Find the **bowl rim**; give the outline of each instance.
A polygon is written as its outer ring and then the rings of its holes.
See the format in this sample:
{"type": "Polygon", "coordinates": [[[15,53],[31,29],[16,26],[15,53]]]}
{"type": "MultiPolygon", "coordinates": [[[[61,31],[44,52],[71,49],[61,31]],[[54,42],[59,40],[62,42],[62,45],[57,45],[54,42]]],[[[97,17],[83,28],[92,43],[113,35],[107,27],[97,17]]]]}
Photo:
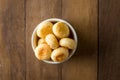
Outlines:
{"type": "Polygon", "coordinates": [[[58,64],[68,61],[73,55],[73,53],[74,55],[78,45],[78,39],[77,34],[74,28],[68,21],[58,18],[51,18],[44,20],[39,23],[34,29],[33,34],[32,32],[31,43],[33,51],[35,50],[35,46],[34,41],[35,40],[34,37],[38,35],[35,35],[37,30],[40,26],[39,25],[44,22],[50,21],[50,22],[55,21],[59,22],[57,21],[63,22],[68,25],[69,29],[72,31],[74,39],[76,43],[76,48],[73,50],[72,51],[66,60],[65,60],[61,62],[57,62],[46,60],[42,60],[43,62],[51,64],[58,64]]]}

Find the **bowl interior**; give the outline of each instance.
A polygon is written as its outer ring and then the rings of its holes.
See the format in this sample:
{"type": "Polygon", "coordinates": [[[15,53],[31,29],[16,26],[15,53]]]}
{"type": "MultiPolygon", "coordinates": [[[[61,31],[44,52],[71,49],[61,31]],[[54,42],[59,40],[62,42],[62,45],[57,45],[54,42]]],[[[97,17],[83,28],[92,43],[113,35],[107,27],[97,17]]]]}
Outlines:
{"type": "MultiPolygon", "coordinates": [[[[37,26],[34,30],[32,35],[31,42],[33,50],[34,51],[37,45],[37,42],[38,38],[36,34],[37,29],[41,26],[38,26],[43,22],[49,21],[54,23],[55,22],[63,22],[68,25],[69,28],[72,36],[71,36],[76,42],[77,43],[78,43],[77,36],[75,29],[66,21],[61,19],[55,18],[50,18],[52,19],[48,19],[43,21],[39,24],[37,26]]],[[[62,63],[66,61],[72,57],[72,56],[75,52],[77,48],[77,45],[76,48],[74,50],[70,50],[70,54],[68,58],[62,62],[54,62],[50,60],[43,60],[44,62],[52,64],[57,64],[62,63]]]]}

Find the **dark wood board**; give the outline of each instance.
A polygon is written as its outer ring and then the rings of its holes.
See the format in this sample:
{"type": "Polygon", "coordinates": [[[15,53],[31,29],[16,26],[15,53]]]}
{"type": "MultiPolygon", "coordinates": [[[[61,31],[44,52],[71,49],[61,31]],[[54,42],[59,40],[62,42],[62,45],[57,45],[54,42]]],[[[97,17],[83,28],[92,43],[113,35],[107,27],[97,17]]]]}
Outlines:
{"type": "Polygon", "coordinates": [[[120,4],[120,1],[118,0],[99,0],[99,69],[98,80],[120,80],[120,6],[119,8],[120,4]]]}
{"type": "Polygon", "coordinates": [[[60,80],[61,78],[60,73],[61,69],[60,71],[60,67],[59,65],[55,65],[47,64],[43,62],[38,60],[35,56],[31,46],[31,39],[32,33],[35,27],[42,21],[48,18],[55,17],[60,17],[61,15],[60,16],[61,10],[61,1],[59,0],[51,0],[53,1],[49,0],[27,0],[26,5],[27,3],[26,8],[26,79],[29,80],[60,80]]]}
{"type": "Polygon", "coordinates": [[[26,74],[26,56],[25,49],[26,51],[25,38],[25,12],[24,14],[25,10],[25,7],[24,0],[0,0],[0,80],[25,80],[26,74]]]}
{"type": "Polygon", "coordinates": [[[78,48],[74,56],[67,62],[62,65],[62,80],[97,80],[97,56],[98,44],[97,46],[98,40],[97,41],[98,36],[98,32],[97,17],[97,0],[63,0],[62,3],[62,18],[68,21],[73,25],[77,32],[79,44],[78,43],[78,48]]]}

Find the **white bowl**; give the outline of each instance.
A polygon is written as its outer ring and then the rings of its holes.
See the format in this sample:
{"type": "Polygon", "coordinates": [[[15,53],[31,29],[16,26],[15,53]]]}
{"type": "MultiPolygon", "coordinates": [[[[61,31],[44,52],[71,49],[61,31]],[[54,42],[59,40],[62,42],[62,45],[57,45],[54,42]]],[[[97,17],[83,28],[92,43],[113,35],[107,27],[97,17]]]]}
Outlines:
{"type": "MultiPolygon", "coordinates": [[[[37,45],[36,41],[37,43],[37,37],[36,32],[37,30],[40,26],[39,25],[43,22],[49,21],[52,22],[65,22],[63,23],[67,24],[73,35],[73,38],[77,44],[78,42],[77,35],[75,29],[72,27],[74,26],[72,26],[66,21],[62,19],[54,18],[49,18],[51,19],[47,19],[41,22],[40,23],[40,24],[38,24],[36,28],[34,30],[32,34],[31,41],[32,46],[33,50],[34,51],[37,45]]],[[[77,48],[77,45],[76,48],[70,52],[70,53],[69,57],[65,60],[61,62],[56,62],[49,60],[43,60],[44,62],[52,64],[59,64],[64,62],[68,60],[72,57],[75,52],[77,48]]]]}

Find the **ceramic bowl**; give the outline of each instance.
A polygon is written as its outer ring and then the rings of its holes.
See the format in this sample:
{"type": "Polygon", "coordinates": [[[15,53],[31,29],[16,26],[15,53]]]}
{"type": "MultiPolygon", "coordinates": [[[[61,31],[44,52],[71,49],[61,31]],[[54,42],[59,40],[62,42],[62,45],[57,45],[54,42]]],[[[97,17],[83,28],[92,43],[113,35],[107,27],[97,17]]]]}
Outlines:
{"type": "MultiPolygon", "coordinates": [[[[39,23],[35,28],[32,34],[31,41],[33,51],[34,51],[37,45],[37,40],[38,38],[36,32],[37,34],[37,30],[40,26],[39,25],[43,22],[49,21],[52,22],[64,22],[69,28],[72,34],[72,38],[74,39],[77,44],[78,44],[78,41],[76,32],[72,25],[66,21],[62,19],[54,18],[49,18],[51,19],[47,19],[39,23]]],[[[51,60],[43,60],[44,62],[52,64],[59,64],[67,61],[72,57],[75,52],[77,48],[77,45],[76,48],[70,51],[70,53],[69,57],[65,60],[61,62],[55,62],[51,60]]]]}

